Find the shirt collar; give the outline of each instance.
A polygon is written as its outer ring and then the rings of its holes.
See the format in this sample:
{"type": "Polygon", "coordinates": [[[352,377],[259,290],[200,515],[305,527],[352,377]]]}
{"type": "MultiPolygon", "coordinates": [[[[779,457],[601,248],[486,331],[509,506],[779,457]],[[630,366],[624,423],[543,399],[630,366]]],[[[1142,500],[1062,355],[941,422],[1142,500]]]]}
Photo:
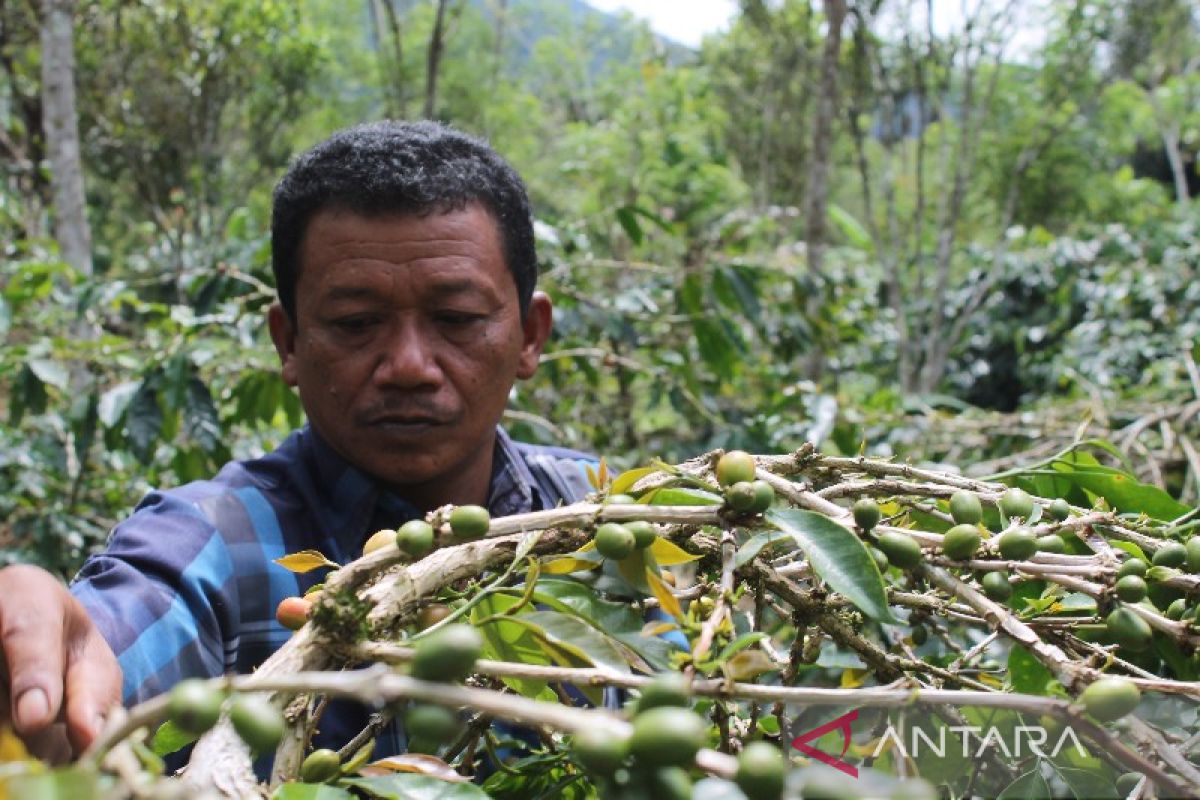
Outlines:
{"type": "MultiPolygon", "coordinates": [[[[315,479],[320,498],[314,511],[325,534],[335,539],[344,553],[352,557],[357,554],[366,536],[380,528],[394,528],[422,515],[415,506],[345,460],[307,423],[300,433],[302,456],[315,479]]],[[[540,508],[541,501],[537,494],[535,481],[514,443],[504,430],[497,425],[487,506],[492,516],[507,516],[540,508]]]]}

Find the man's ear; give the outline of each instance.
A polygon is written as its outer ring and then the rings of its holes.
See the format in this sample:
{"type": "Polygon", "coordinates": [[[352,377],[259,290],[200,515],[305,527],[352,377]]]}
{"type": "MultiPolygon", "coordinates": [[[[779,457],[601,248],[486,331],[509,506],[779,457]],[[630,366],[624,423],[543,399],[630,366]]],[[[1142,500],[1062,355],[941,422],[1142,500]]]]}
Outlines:
{"type": "Polygon", "coordinates": [[[295,361],[295,345],[296,331],[292,321],[281,305],[277,302],[271,305],[268,310],[268,322],[270,334],[281,363],[281,375],[286,384],[293,387],[297,385],[297,369],[295,361]]]}
{"type": "Polygon", "coordinates": [[[553,321],[553,312],[551,300],[544,292],[536,291],[532,297],[523,322],[523,346],[516,376],[521,379],[527,379],[533,376],[537,368],[541,354],[551,332],[553,321]]]}

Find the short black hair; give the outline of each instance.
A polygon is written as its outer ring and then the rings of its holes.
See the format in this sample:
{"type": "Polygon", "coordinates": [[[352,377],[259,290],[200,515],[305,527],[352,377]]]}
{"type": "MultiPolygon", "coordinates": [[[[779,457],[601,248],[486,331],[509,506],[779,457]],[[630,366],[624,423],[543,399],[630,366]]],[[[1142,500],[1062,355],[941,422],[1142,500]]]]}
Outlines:
{"type": "Polygon", "coordinates": [[[338,208],[369,217],[395,213],[424,215],[456,211],[475,201],[482,205],[498,223],[504,257],[516,283],[522,318],[526,314],[536,282],[537,270],[532,213],[525,185],[515,170],[484,141],[434,121],[387,121],[357,125],[340,131],[305,152],[293,162],[275,189],[272,218],[272,266],[280,302],[290,319],[295,322],[295,289],[300,267],[300,248],[310,219],[321,210],[338,208]]]}

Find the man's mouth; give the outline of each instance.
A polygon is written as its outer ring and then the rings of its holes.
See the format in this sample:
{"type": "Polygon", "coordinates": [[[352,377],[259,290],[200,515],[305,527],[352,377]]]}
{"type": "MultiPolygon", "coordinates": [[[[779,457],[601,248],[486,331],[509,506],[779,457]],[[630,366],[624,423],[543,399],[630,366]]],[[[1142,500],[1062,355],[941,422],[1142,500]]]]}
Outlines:
{"type": "Polygon", "coordinates": [[[367,419],[367,425],[374,427],[389,427],[406,428],[429,427],[444,424],[443,420],[435,417],[425,416],[393,415],[382,415],[367,419]]]}

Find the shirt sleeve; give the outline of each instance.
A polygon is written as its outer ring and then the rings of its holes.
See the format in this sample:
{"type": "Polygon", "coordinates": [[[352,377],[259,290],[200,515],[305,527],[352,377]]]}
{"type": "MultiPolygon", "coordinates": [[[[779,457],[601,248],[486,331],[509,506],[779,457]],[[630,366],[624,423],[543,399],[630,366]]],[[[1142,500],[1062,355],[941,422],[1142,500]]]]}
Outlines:
{"type": "Polygon", "coordinates": [[[195,502],[173,491],[148,495],[131,516],[116,526],[104,551],[86,560],[70,587],[116,655],[123,672],[123,695],[126,705],[142,701],[161,693],[186,677],[215,677],[227,671],[236,648],[234,614],[239,605],[230,554],[220,533],[195,502]]]}

